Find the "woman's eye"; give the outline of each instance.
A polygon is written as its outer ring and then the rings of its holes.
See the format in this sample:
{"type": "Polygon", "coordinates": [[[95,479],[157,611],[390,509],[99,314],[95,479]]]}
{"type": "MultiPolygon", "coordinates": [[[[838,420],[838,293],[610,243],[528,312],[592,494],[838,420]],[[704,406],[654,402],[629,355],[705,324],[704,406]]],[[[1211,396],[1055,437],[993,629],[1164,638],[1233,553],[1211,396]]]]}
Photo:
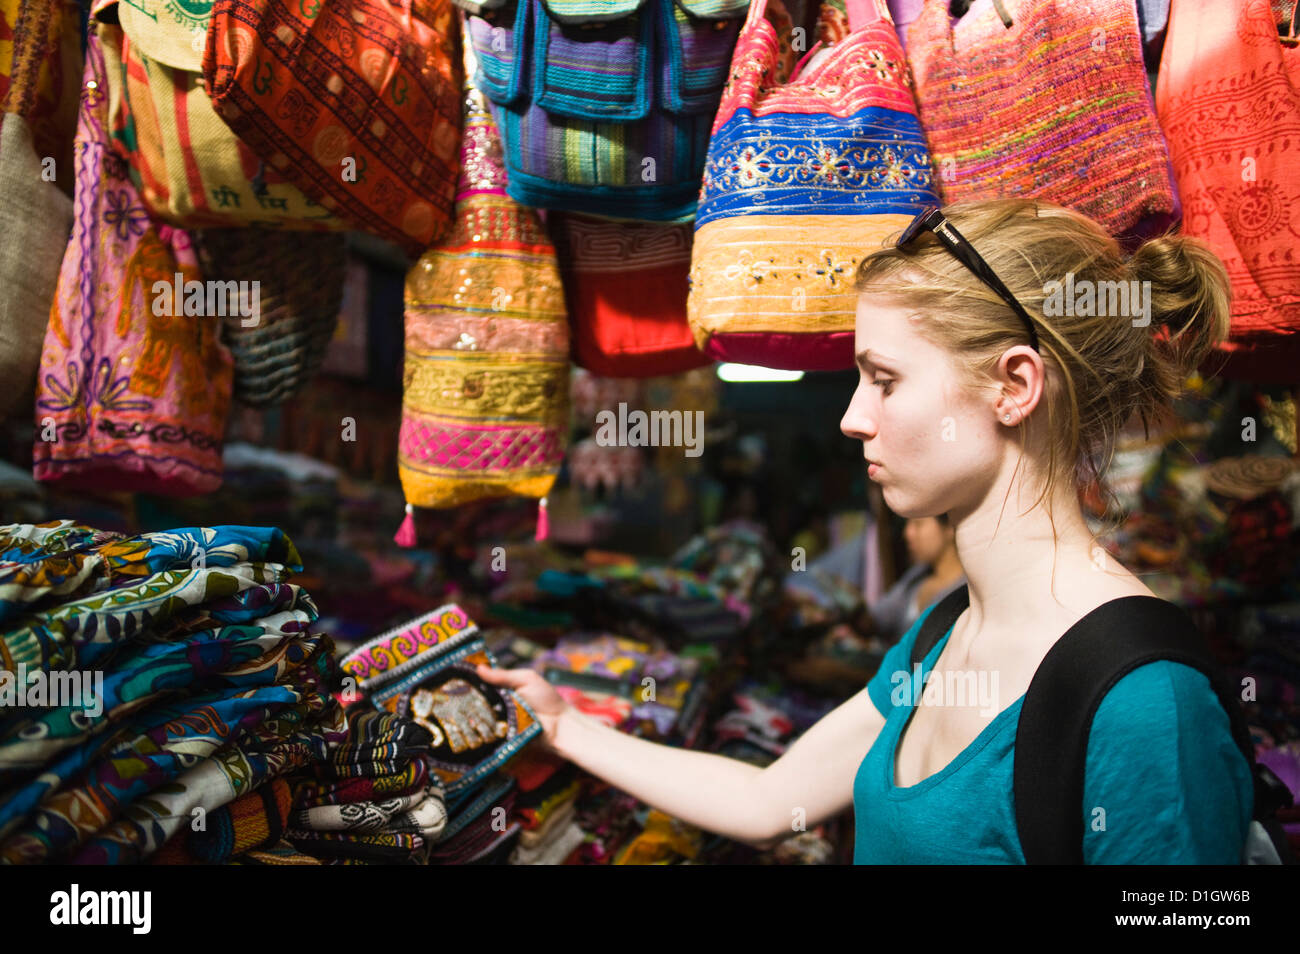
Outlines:
{"type": "Polygon", "coordinates": [[[883,387],[883,393],[887,395],[891,393],[894,382],[888,378],[884,380],[876,380],[872,382],[875,386],[883,387]]]}

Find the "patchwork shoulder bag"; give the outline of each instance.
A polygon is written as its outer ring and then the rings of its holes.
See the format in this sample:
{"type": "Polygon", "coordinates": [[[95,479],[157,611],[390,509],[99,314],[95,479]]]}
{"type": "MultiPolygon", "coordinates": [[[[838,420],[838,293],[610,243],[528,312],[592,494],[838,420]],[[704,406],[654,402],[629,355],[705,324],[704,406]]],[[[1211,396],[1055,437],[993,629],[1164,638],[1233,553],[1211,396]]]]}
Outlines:
{"type": "MultiPolygon", "coordinates": [[[[507,197],[499,137],[482,96],[471,81],[467,82],[462,167],[455,222],[449,237],[424,253],[406,278],[404,395],[398,457],[399,474],[409,506],[447,508],[475,500],[510,495],[544,498],[559,472],[568,436],[569,336],[555,251],[535,212],[507,197]]],[[[406,522],[398,541],[413,545],[414,521],[406,522]]]]}
{"type": "Polygon", "coordinates": [[[710,130],[747,0],[455,0],[470,12],[466,33],[479,58],[477,84],[493,104],[506,152],[509,196],[526,205],[620,218],[656,221],[687,221],[694,214],[710,130]]]}
{"type": "Polygon", "coordinates": [[[313,199],[345,220],[350,227],[380,236],[417,255],[445,233],[452,222],[460,132],[461,61],[457,51],[457,30],[449,0],[393,0],[215,0],[202,63],[207,89],[219,116],[256,154],[313,199]]]}
{"type": "Polygon", "coordinates": [[[862,257],[899,233],[926,204],[937,204],[927,146],[916,111],[908,67],[883,0],[849,0],[851,32],[828,50],[813,50],[790,72],[791,21],[780,0],[755,0],[736,50],[728,86],[714,124],[695,226],[687,313],[697,346],[712,358],[784,369],[825,370],[852,367],[856,298],[853,279],[862,257]]]}

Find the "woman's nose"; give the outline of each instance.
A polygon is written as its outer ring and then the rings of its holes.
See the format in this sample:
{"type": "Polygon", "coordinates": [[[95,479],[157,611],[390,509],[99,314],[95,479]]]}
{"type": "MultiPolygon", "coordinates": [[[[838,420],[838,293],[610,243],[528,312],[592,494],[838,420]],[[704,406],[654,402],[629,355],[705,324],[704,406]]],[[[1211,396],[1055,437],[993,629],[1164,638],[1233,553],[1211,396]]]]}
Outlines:
{"type": "Polygon", "coordinates": [[[867,401],[863,393],[863,389],[860,385],[856,390],[841,421],[841,432],[851,439],[865,440],[875,434],[875,422],[867,406],[867,401]]]}

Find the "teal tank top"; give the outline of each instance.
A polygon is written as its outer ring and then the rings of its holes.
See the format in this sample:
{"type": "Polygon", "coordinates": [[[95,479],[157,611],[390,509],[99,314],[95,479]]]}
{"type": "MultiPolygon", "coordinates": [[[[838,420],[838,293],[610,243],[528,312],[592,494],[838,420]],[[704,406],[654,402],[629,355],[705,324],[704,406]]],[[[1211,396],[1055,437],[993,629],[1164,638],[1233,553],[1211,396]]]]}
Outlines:
{"type": "MultiPolygon", "coordinates": [[[[1086,864],[1239,864],[1253,807],[1253,782],[1248,764],[1232,739],[1228,718],[1204,674],[1178,662],[1158,661],[1133,669],[1106,694],[1094,718],[1087,748],[1082,815],[1086,824],[1084,859],[1086,864]]],[[[1025,864],[1018,836],[1013,797],[1013,759],[1016,730],[1023,696],[997,714],[978,736],[942,770],[912,787],[896,787],[894,768],[899,739],[913,710],[913,695],[895,674],[909,672],[911,650],[932,605],[888,653],[868,686],[869,696],[887,721],[860,766],[854,781],[855,864],[1025,864]]],[[[922,662],[922,679],[930,672],[952,633],[950,628],[922,662]]]]}

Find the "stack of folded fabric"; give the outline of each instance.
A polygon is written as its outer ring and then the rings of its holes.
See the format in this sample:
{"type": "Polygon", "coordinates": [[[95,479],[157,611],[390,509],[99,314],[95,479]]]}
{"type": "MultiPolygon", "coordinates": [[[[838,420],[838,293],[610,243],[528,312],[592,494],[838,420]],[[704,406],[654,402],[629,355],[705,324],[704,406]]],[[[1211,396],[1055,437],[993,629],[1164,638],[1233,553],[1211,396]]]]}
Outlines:
{"type": "Polygon", "coordinates": [[[515,779],[498,771],[477,788],[463,793],[448,809],[452,817],[442,839],[435,847],[430,857],[430,864],[504,864],[522,828],[513,818],[516,802],[515,779]]]}
{"type": "Polygon", "coordinates": [[[576,822],[578,799],[581,788],[579,773],[571,766],[564,766],[535,788],[520,795],[516,802],[516,812],[522,832],[517,846],[510,857],[510,863],[518,865],[546,864],[551,865],[564,863],[584,841],[586,836],[576,822]]]}
{"type": "Polygon", "coordinates": [[[348,736],[329,753],[329,759],[315,768],[315,779],[297,787],[287,840],[302,853],[342,863],[418,863],[426,861],[430,847],[439,839],[448,821],[441,781],[430,772],[430,732],[422,726],[388,712],[354,709],[349,712],[348,736]]]}
{"type": "Polygon", "coordinates": [[[278,529],[222,526],[129,536],[95,530],[64,520],[0,528],[0,862],[132,863],[148,858],[182,829],[201,830],[216,811],[299,767],[322,761],[347,728],[342,709],[329,693],[333,647],[328,637],[311,631],[317,610],[307,592],[286,580],[302,567],[292,543],[278,529]]]}

